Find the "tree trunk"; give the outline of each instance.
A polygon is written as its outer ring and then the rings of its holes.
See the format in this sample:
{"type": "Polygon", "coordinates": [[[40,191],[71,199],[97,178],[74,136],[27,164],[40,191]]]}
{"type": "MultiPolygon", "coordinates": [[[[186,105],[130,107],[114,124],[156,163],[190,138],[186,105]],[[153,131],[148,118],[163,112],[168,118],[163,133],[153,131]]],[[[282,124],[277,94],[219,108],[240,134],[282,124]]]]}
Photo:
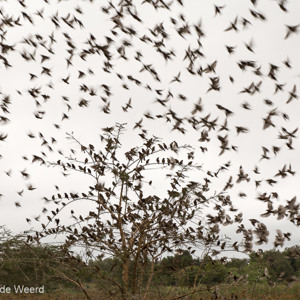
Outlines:
{"type": "Polygon", "coordinates": [[[128,300],[128,296],[129,280],[129,260],[130,259],[126,258],[124,263],[123,264],[122,277],[123,283],[122,300],[128,300]]]}

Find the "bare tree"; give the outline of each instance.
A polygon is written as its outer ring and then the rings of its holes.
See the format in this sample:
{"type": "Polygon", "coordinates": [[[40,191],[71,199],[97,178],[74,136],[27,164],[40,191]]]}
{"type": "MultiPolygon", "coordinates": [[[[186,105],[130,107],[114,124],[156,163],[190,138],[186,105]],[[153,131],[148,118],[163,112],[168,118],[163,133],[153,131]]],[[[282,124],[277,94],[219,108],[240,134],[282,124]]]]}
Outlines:
{"type": "Polygon", "coordinates": [[[113,283],[117,286],[124,300],[129,299],[130,295],[141,295],[145,298],[149,291],[155,270],[155,263],[166,253],[187,249],[193,254],[198,248],[215,255],[219,253],[216,247],[225,248],[227,242],[222,240],[219,234],[219,226],[232,219],[225,213],[225,209],[233,209],[230,197],[221,192],[210,195],[209,182],[203,178],[198,182],[190,181],[188,176],[191,171],[201,172],[201,166],[194,161],[193,149],[187,145],[179,145],[174,141],[168,145],[160,141],[157,137],[143,138],[143,144],[123,153],[121,140],[122,134],[125,129],[123,124],[117,124],[115,128],[107,128],[101,137],[103,149],[97,150],[94,145],[85,146],[72,135],[67,136],[79,145],[82,153],[76,157],[69,156],[65,162],[60,160],[51,164],[62,168],[64,172],[80,172],[92,177],[95,183],[86,190],[73,193],[60,193],[45,200],[54,201],[59,207],[49,215],[47,224],[42,224],[43,230],[27,239],[39,241],[42,237],[61,234],[66,236],[64,248],[69,249],[76,246],[85,246],[87,253],[91,258],[96,252],[101,257],[110,256],[119,258],[122,268],[122,280],[118,281],[98,269],[97,272],[100,277],[113,283]],[[92,202],[91,208],[85,216],[79,209],[71,210],[71,214],[74,221],[72,224],[62,224],[63,220],[59,219],[60,212],[80,200],[84,206],[92,202]],[[151,194],[151,186],[159,172],[166,172],[167,181],[163,183],[166,193],[164,197],[157,194],[151,194]],[[204,212],[205,208],[213,204],[219,213],[214,217],[209,213],[206,219],[204,212]]]}

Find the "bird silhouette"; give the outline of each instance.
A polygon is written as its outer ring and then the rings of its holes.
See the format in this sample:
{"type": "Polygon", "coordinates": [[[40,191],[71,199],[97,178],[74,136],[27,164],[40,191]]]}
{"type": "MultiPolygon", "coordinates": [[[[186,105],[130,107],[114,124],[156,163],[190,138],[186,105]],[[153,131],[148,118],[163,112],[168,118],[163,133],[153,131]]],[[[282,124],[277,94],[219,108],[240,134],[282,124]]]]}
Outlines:
{"type": "MultiPolygon", "coordinates": [[[[27,1],[19,0],[13,15],[5,5],[0,10],[0,71],[3,82],[0,92],[0,158],[4,165],[2,175],[6,181],[23,180],[26,185],[14,191],[21,197],[43,191],[33,181],[35,170],[49,166],[59,167],[64,179],[71,180],[70,173],[77,172],[98,179],[112,171],[115,178],[121,177],[110,189],[106,184],[91,186],[89,191],[71,192],[52,184],[55,194],[42,198],[57,207],[41,210],[47,216],[24,218],[30,224],[44,218],[62,231],[63,218],[58,216],[65,206],[71,206],[73,200],[93,200],[102,208],[86,217],[74,209],[71,214],[78,227],[70,234],[87,244],[99,237],[99,233],[81,225],[102,213],[102,209],[122,216],[96,226],[109,240],[108,245],[118,245],[116,233],[106,231],[124,224],[129,226],[135,219],[133,230],[142,236],[145,215],[149,223],[151,211],[169,217],[169,221],[155,216],[158,225],[164,229],[152,239],[168,238],[166,233],[172,227],[185,236],[196,237],[197,228],[192,225],[188,229],[172,220],[188,218],[193,223],[194,214],[200,213],[202,204],[209,206],[217,215],[200,216],[207,221],[209,236],[223,252],[230,243],[219,240],[220,227],[237,223],[237,232],[244,237],[244,251],[252,251],[253,245],[268,243],[271,234],[258,217],[249,219],[250,228],[244,223],[243,214],[232,205],[231,197],[240,197],[239,201],[251,203],[250,190],[260,193],[257,199],[268,207],[261,217],[273,216],[279,220],[286,219],[299,226],[299,205],[295,199],[285,202],[276,190],[282,182],[287,181],[298,172],[290,162],[293,156],[288,152],[296,149],[298,132],[297,117],[298,95],[297,58],[289,46],[296,41],[300,25],[293,22],[293,11],[286,0],[278,0],[271,10],[271,4],[263,4],[256,0],[251,0],[233,8],[232,4],[206,3],[197,2],[195,11],[208,11],[207,17],[195,21],[192,15],[194,6],[187,1],[144,0],[138,4],[131,0],[107,1],[97,11],[99,17],[93,18],[95,1],[67,5],[69,10],[50,9],[51,1],[43,0],[37,8],[32,9],[27,1]],[[141,174],[149,168],[170,168],[171,188],[167,194],[172,201],[144,197],[142,185],[146,184],[148,188],[156,188],[155,180],[147,179],[141,174]],[[110,122],[123,119],[133,130],[131,134],[144,144],[125,153],[126,163],[116,162],[120,144],[116,143],[122,135],[115,134],[116,127],[110,122]],[[108,141],[107,147],[99,150],[96,145],[78,145],[78,149],[60,147],[63,133],[67,130],[78,131],[83,140],[90,139],[97,126],[102,128],[99,143],[103,144],[108,141]],[[120,182],[129,189],[126,209],[124,211],[114,201],[104,208],[101,196],[110,198],[119,187],[120,182]],[[179,185],[185,181],[185,168],[191,171],[198,156],[203,160],[201,183],[189,182],[186,189],[179,190],[179,185]],[[17,170],[5,159],[20,151],[22,156],[22,164],[17,170]],[[210,155],[215,155],[214,163],[230,157],[233,164],[221,164],[215,168],[209,169],[210,155]],[[141,159],[136,173],[128,171],[136,159],[141,159]],[[273,10],[290,20],[273,19],[273,10]],[[155,146],[156,131],[162,134],[162,142],[155,146]],[[169,139],[174,137],[184,145],[167,144],[169,139]],[[131,180],[118,176],[122,169],[127,174],[131,180]],[[283,45],[272,49],[272,55],[265,54],[272,45],[283,45]],[[148,154],[163,153],[152,161],[148,154]],[[188,149],[187,164],[181,154],[188,149]],[[258,31],[266,33],[267,39],[260,38],[258,31]],[[240,157],[244,165],[235,169],[240,157]],[[218,181],[223,182],[218,194],[218,181]],[[94,27],[89,25],[91,20],[95,21],[94,27]],[[181,173],[176,171],[176,166],[182,169],[181,173]],[[200,185],[204,190],[197,194],[200,185]],[[109,156],[113,160],[106,165],[109,156]],[[210,192],[215,196],[208,198],[210,192]]],[[[275,234],[274,247],[280,247],[290,238],[290,234],[278,230],[275,234]]],[[[140,246],[150,252],[144,257],[150,257],[155,251],[149,246],[140,246]]],[[[160,248],[169,251],[169,245],[162,243],[160,248]]],[[[269,279],[270,274],[265,270],[263,276],[269,279]]],[[[131,137],[122,146],[132,143],[131,137]]],[[[18,201],[14,203],[18,208],[22,205],[18,201]]],[[[178,237],[177,244],[185,244],[178,237]]],[[[237,241],[232,248],[239,249],[237,241]]],[[[44,234],[48,225],[43,224],[44,234]]]]}

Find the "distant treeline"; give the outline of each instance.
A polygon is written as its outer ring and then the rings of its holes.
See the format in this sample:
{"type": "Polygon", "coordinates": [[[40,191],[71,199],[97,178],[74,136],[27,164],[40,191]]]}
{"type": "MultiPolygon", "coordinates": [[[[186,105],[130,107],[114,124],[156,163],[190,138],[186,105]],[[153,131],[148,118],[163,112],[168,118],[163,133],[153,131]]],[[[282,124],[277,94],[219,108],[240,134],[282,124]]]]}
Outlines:
{"type": "MultiPolygon", "coordinates": [[[[95,259],[84,262],[79,255],[65,251],[61,247],[48,245],[30,246],[23,242],[15,239],[0,243],[0,284],[10,286],[17,284],[24,284],[28,286],[38,286],[45,285],[45,289],[49,291],[58,287],[74,287],[74,282],[88,284],[92,283],[101,286],[109,285],[109,278],[119,283],[122,279],[121,261],[117,258],[95,259]]],[[[273,283],[284,282],[289,282],[296,278],[300,278],[300,246],[293,246],[282,251],[276,250],[269,250],[251,254],[247,259],[234,258],[225,260],[213,259],[208,255],[201,259],[193,256],[187,251],[163,258],[154,265],[155,270],[152,284],[160,286],[192,286],[196,284],[209,284],[228,283],[246,278],[250,284],[263,279],[273,283]]],[[[141,282],[147,282],[147,265],[138,275],[141,282]]],[[[129,268],[137,267],[132,263],[129,268]]]]}

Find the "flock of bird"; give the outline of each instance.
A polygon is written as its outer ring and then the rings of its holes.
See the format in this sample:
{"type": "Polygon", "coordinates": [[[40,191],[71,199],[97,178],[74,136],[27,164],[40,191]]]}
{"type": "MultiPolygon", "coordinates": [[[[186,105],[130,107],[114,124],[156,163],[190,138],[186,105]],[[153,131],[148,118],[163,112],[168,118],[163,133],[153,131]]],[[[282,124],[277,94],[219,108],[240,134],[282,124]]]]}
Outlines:
{"type": "MultiPolygon", "coordinates": [[[[178,138],[195,131],[197,149],[204,154],[210,151],[210,142],[214,140],[220,143],[218,153],[220,157],[239,151],[239,146],[231,144],[245,134],[251,133],[251,124],[248,128],[245,120],[239,120],[234,124],[234,118],[241,113],[249,113],[249,121],[257,112],[255,106],[266,85],[274,87],[269,99],[262,99],[260,104],[267,109],[260,126],[261,131],[276,133],[276,144],[267,146],[263,145],[251,174],[242,166],[238,167],[238,173],[229,175],[222,191],[227,192],[240,182],[251,183],[257,190],[264,184],[269,185],[272,192],[261,192],[257,199],[267,204],[267,210],[261,217],[273,215],[280,219],[287,218],[296,225],[300,225],[299,205],[295,197],[283,204],[276,205],[274,201],[279,195],[271,189],[283,179],[296,174],[290,162],[285,163],[270,178],[266,178],[258,166],[262,161],[272,161],[281,152],[293,150],[299,128],[286,123],[291,121],[288,111],[296,109],[298,95],[296,82],[285,82],[280,73],[293,72],[293,62],[286,57],[276,63],[256,60],[256,45],[254,37],[248,42],[231,42],[231,37],[246,32],[257,23],[267,23],[271,16],[259,9],[260,1],[253,0],[245,1],[249,7],[248,11],[228,21],[227,5],[205,4],[210,7],[210,20],[225,19],[227,25],[221,30],[226,44],[215,52],[230,57],[232,65],[225,78],[221,60],[209,60],[205,46],[210,37],[206,33],[204,20],[194,24],[183,11],[190,5],[187,1],[144,0],[140,2],[131,0],[91,1],[75,5],[67,12],[62,8],[66,1],[43,0],[38,6],[33,0],[10,1],[18,8],[11,14],[7,1],[0,1],[0,76],[22,64],[29,67],[21,70],[26,76],[26,88],[19,89],[15,83],[15,92],[5,93],[5,87],[1,85],[0,102],[0,152],[7,143],[14,143],[13,139],[5,130],[5,126],[13,126],[13,122],[22,122],[11,117],[11,108],[23,99],[30,99],[34,105],[33,118],[40,122],[50,122],[47,113],[47,104],[55,101],[53,93],[61,93],[60,103],[65,108],[53,124],[56,131],[63,129],[65,122],[72,122],[72,111],[91,108],[95,102],[100,105],[100,114],[115,116],[115,107],[119,108],[117,114],[127,114],[129,123],[143,140],[150,136],[152,127],[166,126],[172,132],[178,132],[178,138]],[[95,26],[99,15],[109,26],[109,30],[100,29],[90,32],[87,25],[90,17],[85,11],[90,6],[96,9],[95,26]],[[205,98],[222,99],[223,86],[237,95],[241,112],[232,108],[237,106],[228,100],[209,103],[205,98]],[[152,103],[140,114],[135,112],[136,90],[145,95],[151,95],[152,103]],[[192,100],[182,87],[190,78],[197,81],[206,89],[199,94],[195,87],[196,100],[192,100]],[[180,69],[170,78],[160,69],[174,61],[181,61],[180,69]],[[153,26],[144,21],[144,7],[159,20],[153,26]],[[31,28],[31,34],[26,31],[20,41],[14,40],[12,33],[23,28],[31,28]],[[185,47],[182,54],[171,44],[173,38],[180,39],[185,47]],[[60,55],[66,55],[57,72],[54,60],[60,55]],[[68,95],[69,86],[77,86],[78,98],[68,95]],[[253,78],[240,90],[240,78],[253,78]],[[85,42],[77,42],[76,34],[85,36],[85,42]],[[130,95],[125,101],[114,96],[123,94],[130,95]],[[118,68],[118,64],[126,64],[126,69],[118,68]],[[50,6],[57,8],[55,13],[51,12],[50,6]],[[100,66],[104,75],[98,76],[100,66]],[[47,29],[39,24],[47,24],[47,29]],[[153,51],[151,57],[147,51],[153,51]],[[243,60],[239,52],[244,53],[243,60]],[[165,12],[162,18],[161,11],[165,12]]],[[[40,139],[42,152],[22,157],[31,164],[47,165],[49,154],[56,151],[57,137],[33,130],[27,133],[29,139],[40,139]]],[[[241,224],[238,231],[243,233],[251,245],[254,233],[258,238],[258,244],[268,241],[269,232],[260,220],[250,219],[255,230],[249,231],[241,224]]],[[[292,39],[299,39],[298,33],[300,24],[283,24],[284,34],[278,38],[284,43],[292,39]]],[[[19,171],[27,187],[17,192],[16,197],[21,197],[25,192],[37,189],[29,182],[30,176],[26,168],[19,171]]],[[[274,0],[269,4],[277,7],[280,14],[286,15],[290,13],[288,0],[274,0]]],[[[227,163],[214,172],[207,171],[207,180],[218,178],[219,173],[230,169],[233,163],[227,163]]],[[[290,240],[290,234],[278,230],[275,245],[283,245],[284,240],[290,240]]],[[[6,176],[12,176],[12,169],[5,171],[6,176]]],[[[22,204],[17,200],[14,204],[19,208],[22,204]]],[[[240,197],[245,197],[246,193],[240,193],[240,197]]]]}

